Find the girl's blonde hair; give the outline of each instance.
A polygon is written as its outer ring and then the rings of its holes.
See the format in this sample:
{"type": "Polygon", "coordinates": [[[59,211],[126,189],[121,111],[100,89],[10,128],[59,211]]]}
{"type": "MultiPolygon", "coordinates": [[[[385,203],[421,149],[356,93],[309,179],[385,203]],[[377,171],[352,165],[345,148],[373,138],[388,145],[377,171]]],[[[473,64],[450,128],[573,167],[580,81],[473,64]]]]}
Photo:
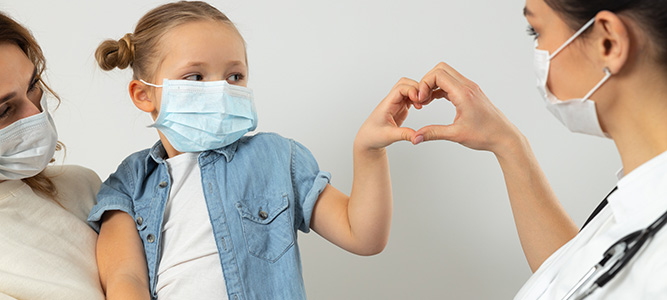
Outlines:
{"type": "Polygon", "coordinates": [[[235,26],[222,12],[205,2],[199,1],[180,1],[159,6],[150,11],[140,19],[133,33],[129,33],[118,40],[106,40],[99,45],[95,53],[98,64],[103,70],[111,70],[115,68],[124,69],[129,66],[133,69],[134,79],[151,79],[157,69],[157,60],[160,56],[159,45],[162,36],[167,33],[170,29],[189,22],[207,20],[219,21],[228,25],[242,38],[235,26]]]}
{"type": "MultiPolygon", "coordinates": [[[[21,25],[0,11],[0,42],[7,42],[17,45],[26,55],[36,68],[38,81],[41,88],[46,90],[56,97],[60,103],[60,100],[57,95],[42,79],[42,75],[45,69],[45,65],[46,61],[41,48],[27,28],[21,25]]],[[[38,174],[32,177],[22,179],[30,188],[51,198],[55,201],[57,194],[57,190],[55,185],[51,179],[44,174],[44,170],[38,174]]],[[[59,141],[55,150],[61,150],[64,146],[59,141]]]]}

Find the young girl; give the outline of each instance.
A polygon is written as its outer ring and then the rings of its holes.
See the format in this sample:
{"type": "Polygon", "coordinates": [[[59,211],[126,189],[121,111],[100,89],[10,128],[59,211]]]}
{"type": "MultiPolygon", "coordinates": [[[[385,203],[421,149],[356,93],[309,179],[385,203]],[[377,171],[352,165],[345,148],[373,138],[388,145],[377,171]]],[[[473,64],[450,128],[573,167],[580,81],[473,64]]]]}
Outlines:
{"type": "Polygon", "coordinates": [[[133,154],[123,161],[116,172],[105,181],[98,195],[98,203],[91,212],[89,222],[99,231],[98,258],[101,282],[109,299],[305,299],[296,231],[308,232],[311,228],[337,246],[358,255],[373,255],[382,251],[388,239],[392,209],[392,195],[385,147],[399,140],[411,140],[416,136],[414,130],[400,127],[412,102],[417,100],[418,83],[403,78],[363,124],[354,143],[354,184],[349,198],[329,184],[330,174],[320,170],[311,153],[301,144],[272,133],[242,136],[255,128],[257,121],[251,91],[247,87],[247,62],[244,40],[229,19],[215,8],[203,2],[177,2],[156,7],[140,20],[133,34],[128,34],[118,41],[104,41],[95,54],[102,69],[133,67],[134,78],[129,85],[130,96],[137,108],[151,114],[161,139],[153,147],[133,154]]]}

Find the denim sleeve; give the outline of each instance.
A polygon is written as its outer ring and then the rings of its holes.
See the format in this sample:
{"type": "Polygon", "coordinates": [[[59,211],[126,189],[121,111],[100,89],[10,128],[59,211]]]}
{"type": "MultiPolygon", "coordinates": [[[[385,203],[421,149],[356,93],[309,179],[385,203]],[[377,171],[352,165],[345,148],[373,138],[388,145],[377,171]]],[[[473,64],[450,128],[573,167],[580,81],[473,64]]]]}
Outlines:
{"type": "Polygon", "coordinates": [[[321,193],[330,181],[332,175],[328,172],[320,171],[317,162],[309,150],[299,143],[291,140],[291,167],[292,183],[294,190],[295,196],[296,216],[295,220],[299,230],[305,233],[310,232],[310,222],[313,208],[321,193]]]}
{"type": "Polygon", "coordinates": [[[117,210],[124,211],[134,218],[134,213],[131,195],[133,180],[131,169],[127,161],[124,161],[112,175],[104,182],[103,182],[97,195],[97,203],[92,209],[88,217],[88,223],[93,229],[99,233],[102,215],[107,211],[117,210]]]}

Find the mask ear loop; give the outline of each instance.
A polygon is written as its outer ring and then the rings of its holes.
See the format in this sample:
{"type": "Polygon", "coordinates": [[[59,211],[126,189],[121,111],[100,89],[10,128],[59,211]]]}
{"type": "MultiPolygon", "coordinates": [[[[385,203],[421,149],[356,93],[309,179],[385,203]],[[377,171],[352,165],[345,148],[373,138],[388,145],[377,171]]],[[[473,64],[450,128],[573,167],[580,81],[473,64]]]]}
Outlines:
{"type": "Polygon", "coordinates": [[[150,83],[147,82],[142,79],[140,79],[138,80],[146,85],[158,88],[161,88],[165,85],[158,85],[150,83]]]}
{"type": "Polygon", "coordinates": [[[552,54],[549,58],[550,61],[552,59],[567,46],[571,43],[578,37],[586,30],[591,26],[593,25],[596,19],[594,16],[591,20],[590,20],[581,28],[552,54]]]}
{"type": "Polygon", "coordinates": [[[606,67],[602,70],[605,72],[605,76],[603,78],[587,95],[582,99],[582,102],[587,100],[591,97],[593,93],[599,89],[612,75],[611,72],[608,67],[606,67]]]}

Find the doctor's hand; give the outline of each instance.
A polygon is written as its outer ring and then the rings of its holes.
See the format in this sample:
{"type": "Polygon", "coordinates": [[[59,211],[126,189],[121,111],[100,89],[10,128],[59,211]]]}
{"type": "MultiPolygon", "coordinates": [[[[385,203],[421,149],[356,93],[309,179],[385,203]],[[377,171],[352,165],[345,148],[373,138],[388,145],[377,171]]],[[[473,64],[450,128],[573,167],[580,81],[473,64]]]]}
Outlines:
{"type": "Polygon", "coordinates": [[[402,78],[395,85],[389,93],[374,110],[361,127],[355,139],[355,149],[364,151],[381,149],[395,142],[403,140],[408,141],[412,141],[416,138],[415,130],[410,128],[400,127],[408,116],[408,112],[412,105],[418,101],[419,83],[411,79],[406,78],[402,78]]]}
{"type": "Polygon", "coordinates": [[[490,151],[497,154],[508,146],[520,141],[524,137],[519,131],[490,101],[482,91],[479,86],[462,75],[450,66],[444,63],[440,63],[425,75],[419,84],[419,100],[415,102],[414,106],[419,109],[436,99],[444,98],[450,101],[456,108],[456,117],[451,125],[432,125],[423,127],[416,132],[415,140],[420,141],[423,137],[423,141],[438,140],[447,140],[456,142],[472,149],[490,151]]]}

